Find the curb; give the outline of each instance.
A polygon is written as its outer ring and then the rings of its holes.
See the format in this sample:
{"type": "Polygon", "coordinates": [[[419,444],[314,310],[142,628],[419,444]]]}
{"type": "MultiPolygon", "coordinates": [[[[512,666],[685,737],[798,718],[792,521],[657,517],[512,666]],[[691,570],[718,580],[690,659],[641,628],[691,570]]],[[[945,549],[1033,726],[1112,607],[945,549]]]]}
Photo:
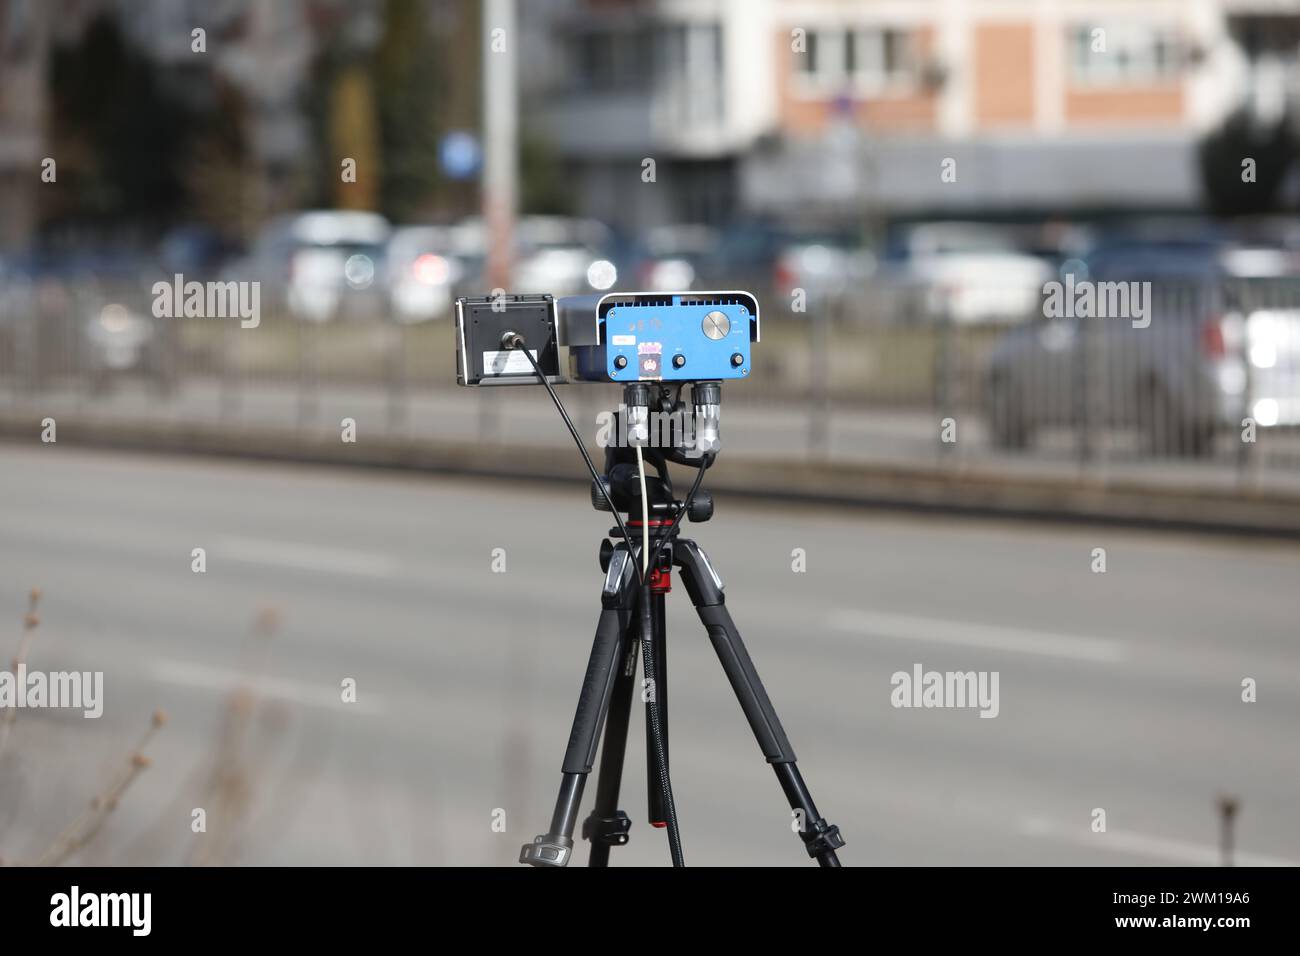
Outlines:
{"type": "MultiPolygon", "coordinates": [[[[772,501],[1031,520],[1114,525],[1300,539],[1300,495],[1245,489],[1171,487],[1137,481],[1009,476],[965,467],[937,468],[803,462],[745,457],[720,461],[710,472],[708,487],[716,495],[772,501]]],[[[59,442],[74,446],[310,464],[407,470],[447,475],[586,484],[582,464],[572,446],[530,447],[523,462],[518,447],[370,436],[364,443],[346,444],[325,435],[305,435],[290,429],[258,428],[233,432],[219,423],[125,421],[80,422],[70,419],[59,422],[59,442]]],[[[32,441],[40,429],[30,416],[0,415],[0,439],[32,441]]]]}

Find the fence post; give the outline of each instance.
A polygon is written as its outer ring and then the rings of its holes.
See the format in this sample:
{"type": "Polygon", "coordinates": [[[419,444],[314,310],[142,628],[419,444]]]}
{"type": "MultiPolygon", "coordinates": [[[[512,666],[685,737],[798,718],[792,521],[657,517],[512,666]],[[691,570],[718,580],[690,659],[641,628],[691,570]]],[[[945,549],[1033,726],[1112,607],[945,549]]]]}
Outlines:
{"type": "Polygon", "coordinates": [[[1234,864],[1234,823],[1239,807],[1238,799],[1229,795],[1222,795],[1217,802],[1220,818],[1220,852],[1221,866],[1231,868],[1234,864]]]}
{"type": "Polygon", "coordinates": [[[935,408],[938,413],[939,427],[935,431],[940,460],[949,456],[957,443],[944,441],[945,428],[941,426],[944,419],[955,418],[953,411],[954,402],[955,344],[956,331],[951,304],[945,294],[940,308],[938,340],[935,357],[935,408]]]}
{"type": "Polygon", "coordinates": [[[830,455],[830,343],[832,318],[829,313],[831,305],[827,302],[814,303],[809,324],[810,336],[808,454],[810,458],[825,458],[830,455]]]}
{"type": "Polygon", "coordinates": [[[1073,387],[1074,418],[1077,423],[1076,440],[1077,459],[1080,470],[1084,470],[1097,456],[1098,435],[1097,430],[1100,420],[1098,402],[1100,395],[1099,383],[1102,372],[1103,327],[1102,322],[1107,320],[1090,317],[1084,317],[1074,320],[1079,323],[1077,357],[1073,387]]]}
{"type": "Polygon", "coordinates": [[[234,416],[238,406],[239,390],[236,381],[237,369],[242,359],[242,340],[237,337],[241,329],[236,325],[222,326],[218,350],[220,365],[219,371],[218,410],[219,420],[224,423],[234,416]]]}
{"type": "Polygon", "coordinates": [[[407,407],[408,397],[404,347],[407,326],[382,319],[384,332],[386,377],[388,381],[387,419],[389,430],[394,432],[407,420],[407,407]]]}
{"type": "MultiPolygon", "coordinates": [[[[1239,281],[1228,286],[1231,291],[1224,298],[1225,309],[1232,308],[1240,314],[1242,325],[1242,333],[1239,345],[1240,353],[1239,357],[1244,373],[1243,389],[1242,418],[1254,418],[1252,399],[1254,392],[1254,378],[1250,359],[1249,320],[1252,311],[1260,306],[1273,307],[1279,303],[1272,301],[1266,303],[1259,301],[1264,297],[1254,294],[1258,291],[1255,286],[1239,281]]],[[[1246,487],[1257,482],[1260,456],[1255,446],[1260,438],[1258,422],[1255,423],[1254,442],[1242,441],[1243,421],[1239,419],[1232,423],[1232,432],[1237,446],[1235,457],[1238,486],[1246,487]]]]}
{"type": "Polygon", "coordinates": [[[298,362],[298,426],[301,431],[315,416],[315,395],[318,336],[318,323],[306,319],[300,316],[294,316],[292,320],[296,330],[298,362]]]}

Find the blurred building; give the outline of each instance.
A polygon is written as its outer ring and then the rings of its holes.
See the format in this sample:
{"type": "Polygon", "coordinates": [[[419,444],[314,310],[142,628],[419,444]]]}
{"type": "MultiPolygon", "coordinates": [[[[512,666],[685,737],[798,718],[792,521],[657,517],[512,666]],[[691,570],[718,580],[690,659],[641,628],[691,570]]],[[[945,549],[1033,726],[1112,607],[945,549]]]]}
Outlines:
{"type": "Polygon", "coordinates": [[[524,5],[534,49],[529,117],[582,172],[584,212],[629,224],[723,218],[744,212],[808,219],[839,218],[867,213],[992,212],[1110,208],[1187,208],[1199,205],[1201,189],[1195,150],[1201,138],[1243,110],[1262,123],[1288,122],[1297,106],[1300,3],[1277,0],[857,0],[549,0],[524,5]],[[642,183],[642,164],[647,157],[657,162],[654,188],[642,183]],[[940,180],[943,160],[954,159],[955,182],[940,180]]]}
{"type": "Polygon", "coordinates": [[[770,4],[766,2],[734,3],[721,0],[664,0],[657,2],[603,0],[538,0],[520,5],[521,26],[525,29],[524,125],[551,142],[578,173],[584,212],[612,222],[639,223],[725,219],[737,211],[737,163],[773,124],[770,4]],[[643,162],[654,160],[654,185],[643,184],[643,162]]]}
{"type": "MultiPolygon", "coordinates": [[[[524,129],[560,154],[581,212],[628,227],[687,221],[722,222],[751,215],[822,221],[868,216],[1195,208],[1202,198],[1197,144],[1234,116],[1260,128],[1295,128],[1300,95],[1300,0],[517,0],[524,129]],[[955,182],[941,180],[942,162],[954,160],[955,182]]],[[[381,32],[386,0],[0,0],[0,247],[24,244],[36,223],[40,164],[47,151],[50,46],[75,40],[98,15],[111,15],[135,47],[163,70],[168,91],[200,104],[219,83],[236,91],[248,114],[249,189],[255,211],[269,211],[294,194],[288,186],[311,151],[304,95],[313,89],[312,64],[327,40],[369,50],[381,32]],[[191,29],[207,30],[207,52],[197,57],[191,49],[191,29]]],[[[466,29],[449,46],[458,126],[471,126],[482,54],[466,29]]],[[[430,24],[467,20],[475,0],[426,0],[430,24]]]]}

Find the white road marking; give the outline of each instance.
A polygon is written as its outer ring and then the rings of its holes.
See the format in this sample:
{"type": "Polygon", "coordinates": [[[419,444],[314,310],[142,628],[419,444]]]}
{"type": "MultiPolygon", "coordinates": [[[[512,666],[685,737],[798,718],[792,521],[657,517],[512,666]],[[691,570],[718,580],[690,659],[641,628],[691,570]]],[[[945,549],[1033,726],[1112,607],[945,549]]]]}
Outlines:
{"type": "MultiPolygon", "coordinates": [[[[1109,830],[1103,833],[1093,833],[1086,825],[1069,827],[1046,820],[1032,818],[1024,820],[1019,830],[1023,835],[1052,838],[1095,849],[1153,858],[1178,864],[1201,866],[1218,866],[1222,863],[1219,847],[1125,831],[1109,830]]],[[[1243,866],[1293,867],[1300,866],[1300,861],[1243,852],[1233,852],[1233,864],[1243,866]]]]}
{"type": "Polygon", "coordinates": [[[304,569],[371,577],[389,577],[395,575],[400,567],[398,561],[390,555],[377,553],[223,535],[217,539],[209,557],[218,563],[222,557],[240,562],[294,567],[304,569]]]}
{"type": "Polygon", "coordinates": [[[341,698],[341,685],[313,684],[206,665],[166,659],[152,661],[148,666],[151,676],[160,681],[178,686],[225,692],[246,688],[250,693],[291,703],[312,706],[330,710],[354,710],[373,716],[382,713],[385,707],[361,695],[352,703],[344,703],[341,698]]]}
{"type": "Polygon", "coordinates": [[[826,623],[835,630],[867,634],[877,637],[913,640],[1076,660],[1111,663],[1123,660],[1128,656],[1127,647],[1119,641],[1000,626],[995,626],[910,615],[883,613],[846,609],[831,613],[826,623]]]}

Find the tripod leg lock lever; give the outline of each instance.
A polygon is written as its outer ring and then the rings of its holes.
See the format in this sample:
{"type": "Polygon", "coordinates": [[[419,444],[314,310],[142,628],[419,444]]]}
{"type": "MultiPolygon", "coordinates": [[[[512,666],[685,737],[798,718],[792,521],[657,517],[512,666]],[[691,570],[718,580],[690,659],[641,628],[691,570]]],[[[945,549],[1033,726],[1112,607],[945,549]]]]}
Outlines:
{"type": "Polygon", "coordinates": [[[828,824],[824,819],[819,818],[806,831],[799,833],[803,839],[810,858],[818,858],[821,854],[837,850],[846,845],[837,825],[828,824]]]}
{"type": "Polygon", "coordinates": [[[582,828],[582,837],[595,845],[600,844],[611,846],[622,846],[628,844],[631,821],[624,811],[618,809],[612,817],[598,817],[593,813],[584,820],[582,828]]]}
{"type": "Polygon", "coordinates": [[[558,834],[544,834],[536,837],[533,843],[524,845],[521,849],[519,860],[520,863],[538,867],[565,867],[569,862],[574,845],[572,839],[558,834]]]}

